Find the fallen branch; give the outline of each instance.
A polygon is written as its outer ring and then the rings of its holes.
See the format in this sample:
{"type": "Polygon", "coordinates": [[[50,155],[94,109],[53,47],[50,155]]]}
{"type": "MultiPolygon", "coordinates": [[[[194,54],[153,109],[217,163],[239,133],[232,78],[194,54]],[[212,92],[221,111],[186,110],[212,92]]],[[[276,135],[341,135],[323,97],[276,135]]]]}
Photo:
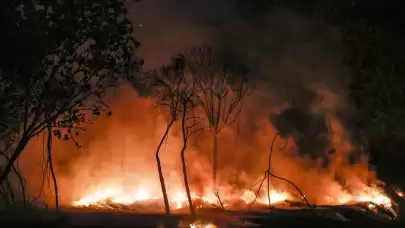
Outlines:
{"type": "Polygon", "coordinates": [[[216,208],[221,209],[224,213],[228,215],[239,222],[241,223],[239,224],[244,224],[247,222],[243,220],[229,211],[226,210],[224,206],[220,197],[218,189],[214,189],[214,194],[217,198],[217,203],[218,201],[219,206],[212,203],[212,207],[213,206],[216,208]]]}
{"type": "Polygon", "coordinates": [[[270,172],[268,172],[268,176],[269,175],[276,178],[287,182],[295,187],[297,191],[298,191],[305,201],[309,209],[312,209],[313,207],[309,202],[305,196],[302,192],[298,187],[297,185],[296,185],[292,182],[287,179],[280,177],[279,177],[275,175],[270,172]]]}
{"type": "Polygon", "coordinates": [[[217,197],[219,205],[220,205],[221,209],[225,210],[224,206],[221,200],[219,195],[219,191],[216,189],[214,189],[214,195],[217,197]]]}
{"type": "MultiPolygon", "coordinates": [[[[271,162],[273,150],[273,148],[276,138],[281,135],[277,132],[273,139],[270,150],[269,159],[268,169],[265,172],[264,178],[255,183],[250,189],[251,189],[259,183],[260,183],[259,187],[256,194],[255,193],[255,198],[250,205],[252,205],[256,202],[258,197],[259,197],[260,191],[261,188],[265,180],[267,179],[267,183],[268,187],[267,190],[268,198],[270,209],[272,209],[271,203],[270,190],[270,178],[273,177],[285,181],[295,187],[305,201],[309,209],[312,209],[313,207],[302,192],[298,187],[297,185],[287,179],[277,176],[271,173],[271,162]]],[[[283,148],[279,148],[282,150],[286,148],[287,144],[287,141],[283,148]]]]}

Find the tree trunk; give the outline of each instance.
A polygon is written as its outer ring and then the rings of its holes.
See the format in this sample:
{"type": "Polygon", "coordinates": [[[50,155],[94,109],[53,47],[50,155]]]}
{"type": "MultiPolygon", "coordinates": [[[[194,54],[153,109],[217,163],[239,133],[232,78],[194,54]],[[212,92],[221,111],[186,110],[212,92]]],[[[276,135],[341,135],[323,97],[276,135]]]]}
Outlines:
{"type": "MultiPolygon", "coordinates": [[[[23,204],[25,208],[26,202],[26,197],[25,192],[26,194],[24,183],[25,185],[24,180],[18,168],[13,164],[12,166],[12,170],[16,175],[18,179],[20,185],[20,189],[19,190],[21,191],[23,203],[23,204]]],[[[7,160],[11,160],[4,154],[3,155],[7,160]]],[[[7,185],[8,178],[9,176],[8,176],[5,181],[7,185]]],[[[10,173],[8,174],[10,175],[10,173]]],[[[11,173],[11,170],[10,171],[11,173]]]]}
{"type": "Polygon", "coordinates": [[[16,174],[20,184],[21,190],[20,188],[21,192],[23,201],[24,208],[26,205],[26,193],[25,188],[24,184],[25,186],[24,180],[21,174],[17,168],[13,165],[12,168],[13,170],[16,174]]]}
{"type": "Polygon", "coordinates": [[[213,187],[216,188],[217,180],[217,151],[217,136],[216,132],[214,132],[212,133],[213,137],[213,152],[212,156],[213,168],[213,187]]]}
{"type": "Polygon", "coordinates": [[[190,213],[193,215],[195,215],[194,209],[193,205],[190,191],[189,186],[187,173],[187,169],[185,160],[185,156],[184,156],[187,145],[188,136],[186,130],[187,132],[186,119],[186,103],[184,103],[183,106],[184,109],[182,117],[182,128],[183,142],[183,146],[181,151],[181,155],[183,174],[184,182],[186,190],[187,197],[189,205],[190,213]]]}
{"type": "Polygon", "coordinates": [[[57,181],[53,166],[52,159],[52,137],[52,130],[49,126],[48,131],[47,148],[47,152],[49,164],[50,171],[52,176],[54,188],[55,194],[55,205],[57,212],[59,209],[59,195],[57,181]]]}
{"type": "Polygon", "coordinates": [[[12,154],[12,155],[8,161],[7,165],[6,166],[2,171],[0,175],[0,186],[2,185],[8,176],[16,160],[17,160],[27,144],[29,140],[24,135],[18,144],[17,147],[12,154]]]}
{"type": "Polygon", "coordinates": [[[189,185],[188,181],[187,170],[184,153],[185,153],[186,148],[187,144],[186,140],[183,145],[183,147],[181,153],[182,164],[183,174],[184,181],[187,195],[190,211],[192,215],[195,215],[194,209],[191,196],[189,185]]]}
{"type": "Polygon", "coordinates": [[[15,200],[14,189],[13,189],[9,179],[7,178],[6,177],[5,184],[6,182],[6,187],[9,194],[9,198],[11,203],[14,204],[15,202],[15,200]]]}
{"type": "Polygon", "coordinates": [[[159,178],[161,185],[164,202],[165,206],[166,214],[170,214],[170,207],[166,190],[166,188],[163,174],[160,160],[159,155],[161,147],[162,146],[164,141],[167,137],[168,134],[171,127],[174,122],[173,118],[168,125],[164,134],[158,146],[156,153],[156,159],[158,168],[159,178]]]}
{"type": "Polygon", "coordinates": [[[272,177],[271,172],[272,157],[274,144],[276,140],[279,135],[277,132],[276,135],[274,137],[270,147],[270,151],[268,161],[268,169],[266,174],[267,176],[267,192],[269,205],[270,209],[272,209],[271,198],[271,175],[272,177]]]}

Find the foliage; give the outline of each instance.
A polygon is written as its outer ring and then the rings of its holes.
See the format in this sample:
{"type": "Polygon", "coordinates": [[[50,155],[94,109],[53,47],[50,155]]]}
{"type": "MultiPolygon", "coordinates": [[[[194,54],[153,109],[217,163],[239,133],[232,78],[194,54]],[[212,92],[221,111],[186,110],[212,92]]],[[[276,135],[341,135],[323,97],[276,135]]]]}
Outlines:
{"type": "Polygon", "coordinates": [[[0,99],[2,103],[0,109],[1,135],[11,136],[17,140],[9,150],[10,158],[6,167],[0,173],[0,184],[4,181],[10,171],[12,166],[31,138],[51,127],[55,136],[65,140],[73,139],[83,127],[83,123],[89,123],[91,115],[99,116],[101,112],[110,110],[103,100],[107,88],[115,86],[123,80],[130,78],[139,65],[133,55],[139,44],[133,37],[133,26],[127,18],[127,13],[124,0],[110,0],[104,1],[86,0],[76,1],[62,0],[58,1],[28,0],[21,1],[11,1],[6,5],[4,17],[5,28],[1,34],[0,77],[1,82],[0,99]]]}

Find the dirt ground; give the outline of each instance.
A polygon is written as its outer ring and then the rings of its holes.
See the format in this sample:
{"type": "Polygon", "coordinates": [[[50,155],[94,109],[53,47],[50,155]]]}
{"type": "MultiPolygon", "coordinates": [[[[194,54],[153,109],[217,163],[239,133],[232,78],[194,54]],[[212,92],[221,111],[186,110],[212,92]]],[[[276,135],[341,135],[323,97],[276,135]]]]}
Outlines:
{"type": "MultiPolygon", "coordinates": [[[[397,221],[378,220],[365,214],[345,213],[345,217],[350,217],[350,221],[345,222],[312,212],[296,211],[275,211],[271,213],[260,211],[229,212],[225,213],[221,211],[213,210],[209,210],[199,213],[197,219],[208,223],[212,222],[219,227],[246,227],[255,223],[255,227],[310,227],[314,228],[318,227],[326,228],[343,227],[347,228],[351,227],[362,228],[360,227],[390,228],[405,227],[405,223],[397,221]]],[[[51,220],[38,217],[40,216],[23,219],[10,219],[1,215],[0,227],[50,227],[67,228],[90,227],[98,228],[99,227],[142,227],[149,228],[178,227],[180,223],[185,228],[189,227],[188,223],[194,219],[186,215],[174,215],[170,216],[151,214],[138,214],[122,212],[106,211],[74,210],[68,210],[61,213],[62,215],[51,220]]]]}

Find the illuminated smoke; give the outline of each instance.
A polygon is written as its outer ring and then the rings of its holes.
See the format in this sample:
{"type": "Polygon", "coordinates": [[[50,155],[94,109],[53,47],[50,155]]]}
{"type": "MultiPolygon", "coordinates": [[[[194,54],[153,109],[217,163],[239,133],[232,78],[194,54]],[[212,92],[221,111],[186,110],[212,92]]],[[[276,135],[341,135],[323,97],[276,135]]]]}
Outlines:
{"type": "MultiPolygon", "coordinates": [[[[272,172],[294,182],[305,194],[311,202],[324,203],[339,203],[376,197],[375,189],[371,195],[364,196],[363,190],[378,183],[374,173],[368,171],[367,157],[361,156],[353,164],[348,158],[357,150],[344,120],[352,111],[347,95],[349,72],[341,62],[345,49],[340,42],[340,35],[337,29],[316,23],[286,9],[277,9],[259,17],[243,18],[217,1],[203,1],[211,7],[200,5],[184,4],[185,1],[153,0],[135,4],[131,10],[135,23],[141,25],[135,29],[142,44],[138,54],[145,59],[145,70],[157,67],[170,61],[170,57],[188,48],[205,43],[230,51],[248,65],[252,72],[251,79],[256,85],[254,93],[246,100],[238,125],[225,130],[219,135],[220,193],[227,197],[243,197],[247,189],[261,178],[266,170],[271,141],[278,131],[289,137],[285,140],[279,139],[274,146],[272,172]]],[[[148,97],[141,97],[130,85],[125,85],[108,98],[114,114],[110,117],[103,117],[81,134],[79,140],[82,147],[79,151],[69,142],[54,143],[55,163],[62,203],[69,205],[73,202],[97,195],[106,200],[135,202],[150,197],[161,197],[161,192],[154,154],[166,125],[164,114],[158,115],[153,108],[154,100],[148,97]],[[118,196],[111,199],[110,195],[118,196]]],[[[191,139],[186,156],[190,170],[189,179],[195,197],[212,196],[211,175],[211,137],[207,133],[191,139]]],[[[163,168],[169,195],[176,202],[177,192],[184,192],[180,163],[181,138],[178,126],[175,126],[162,150],[163,168]]],[[[33,195],[39,191],[42,177],[41,170],[42,137],[33,140],[20,162],[29,180],[29,190],[33,195]]],[[[272,180],[272,184],[277,190],[299,198],[294,188],[279,180],[272,180]]],[[[52,201],[52,189],[45,188],[44,199],[52,201]]]]}

